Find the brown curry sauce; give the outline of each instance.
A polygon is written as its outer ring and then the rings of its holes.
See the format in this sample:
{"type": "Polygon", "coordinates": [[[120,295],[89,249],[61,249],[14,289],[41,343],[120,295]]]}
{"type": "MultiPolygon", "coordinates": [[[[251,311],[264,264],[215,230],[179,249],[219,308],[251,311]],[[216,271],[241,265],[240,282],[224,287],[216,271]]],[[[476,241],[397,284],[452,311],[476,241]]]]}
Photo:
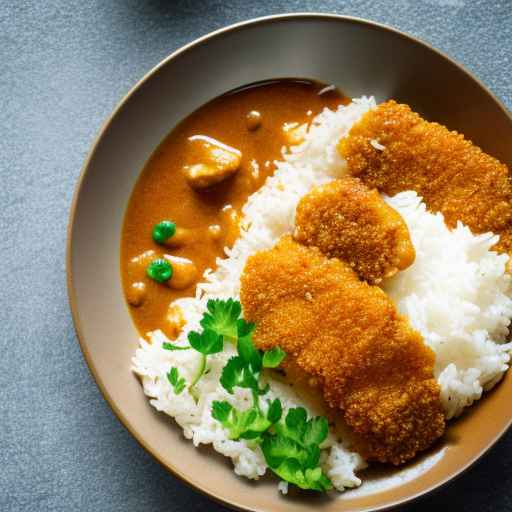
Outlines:
{"type": "Polygon", "coordinates": [[[287,123],[308,124],[324,107],[335,108],[340,104],[350,102],[335,89],[319,94],[326,85],[306,80],[285,79],[257,83],[231,91],[205,104],[178,124],[157,148],[145,166],[133,190],[125,216],[121,241],[121,271],[123,287],[134,323],[142,335],[156,329],[161,329],[172,338],[176,334],[166,320],[170,303],[180,297],[194,296],[196,285],[206,268],[214,268],[216,258],[224,255],[223,248],[232,245],[238,234],[238,213],[250,194],[256,191],[275,170],[274,160],[281,159],[281,148],[291,143],[282,127],[287,123]],[[242,155],[240,169],[235,175],[218,184],[200,191],[190,188],[182,169],[193,162],[195,147],[189,140],[194,134],[213,138],[240,151],[242,155]],[[135,264],[131,260],[152,249],[156,258],[167,254],[192,260],[197,269],[196,277],[190,285],[179,291],[153,281],[145,275],[145,265],[135,264]],[[159,245],[151,239],[152,226],[165,219],[172,220],[178,228],[189,230],[189,240],[180,247],[172,248],[159,245]]]}

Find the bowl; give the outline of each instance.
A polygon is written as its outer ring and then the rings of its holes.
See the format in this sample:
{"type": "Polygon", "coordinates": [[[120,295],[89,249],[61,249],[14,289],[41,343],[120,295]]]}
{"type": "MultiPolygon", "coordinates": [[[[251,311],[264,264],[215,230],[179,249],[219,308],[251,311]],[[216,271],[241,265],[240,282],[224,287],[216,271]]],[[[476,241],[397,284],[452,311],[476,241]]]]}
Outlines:
{"type": "Polygon", "coordinates": [[[143,78],[125,97],[104,125],[87,158],[73,199],[68,233],[67,264],[69,299],[79,341],[87,363],[101,391],[119,419],[148,452],[174,475],[220,502],[241,510],[264,512],[306,511],[315,506],[327,511],[357,511],[380,510],[407,502],[439,487],[464,471],[490,448],[510,425],[512,418],[508,397],[512,394],[512,380],[508,377],[479,403],[450,425],[444,439],[413,463],[400,469],[382,467],[370,470],[362,487],[329,498],[307,493],[292,497],[278,495],[275,479],[266,477],[254,484],[234,475],[230,461],[217,456],[211,449],[195,449],[169,417],[159,414],[151,407],[130,367],[138,337],[122,294],[119,264],[120,236],[124,213],[131,191],[144,164],[158,144],[181,119],[212,98],[233,88],[261,80],[283,77],[312,78],[337,85],[347,96],[375,95],[378,101],[393,98],[407,103],[426,117],[463,133],[486,151],[507,164],[512,163],[512,119],[501,103],[474,77],[446,56],[418,40],[390,28],[364,20],[325,14],[293,14],[262,18],[234,25],[200,38],[172,54],[143,78]]]}

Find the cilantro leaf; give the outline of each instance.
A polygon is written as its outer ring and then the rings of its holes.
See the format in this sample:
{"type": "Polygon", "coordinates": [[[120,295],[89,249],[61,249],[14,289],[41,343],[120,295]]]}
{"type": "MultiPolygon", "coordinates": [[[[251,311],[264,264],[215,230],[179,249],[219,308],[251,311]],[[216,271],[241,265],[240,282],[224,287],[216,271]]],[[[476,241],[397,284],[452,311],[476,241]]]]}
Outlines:
{"type": "Polygon", "coordinates": [[[279,435],[269,435],[264,438],[261,448],[267,463],[271,469],[276,469],[287,459],[293,458],[291,459],[306,461],[307,454],[299,444],[292,439],[279,435]]]}
{"type": "Polygon", "coordinates": [[[332,483],[319,466],[320,455],[321,451],[319,444],[324,441],[328,433],[328,424],[326,418],[320,417],[313,418],[308,420],[306,410],[301,407],[289,409],[284,422],[275,423],[273,430],[265,432],[261,448],[268,465],[279,477],[303,489],[309,489],[319,491],[324,491],[332,489],[332,483]]]}
{"type": "Polygon", "coordinates": [[[173,388],[176,395],[179,395],[183,391],[186,386],[186,382],[184,378],[180,377],[178,369],[173,366],[167,374],[167,378],[169,382],[173,388]]]}
{"type": "Polygon", "coordinates": [[[320,449],[316,446],[307,450],[301,447],[294,441],[288,438],[280,436],[270,436],[266,435],[261,446],[265,459],[270,468],[282,479],[300,487],[299,488],[320,491],[326,491],[332,489],[332,484],[328,477],[324,474],[318,464],[320,453],[320,449]]]}
{"type": "Polygon", "coordinates": [[[305,430],[306,426],[307,418],[307,414],[306,410],[302,407],[298,407],[289,409],[288,413],[285,419],[285,422],[288,429],[295,432],[299,435],[300,439],[305,430]]]}
{"type": "Polygon", "coordinates": [[[305,478],[309,489],[320,491],[328,491],[334,489],[331,481],[322,471],[320,467],[313,469],[305,469],[305,478]]]}
{"type": "Polygon", "coordinates": [[[324,417],[316,417],[309,420],[306,425],[305,431],[303,437],[303,443],[306,445],[314,444],[319,445],[327,438],[328,432],[328,420],[324,417]]]}
{"type": "Polygon", "coordinates": [[[252,328],[247,335],[238,338],[237,349],[239,355],[246,364],[250,366],[253,372],[257,373],[261,370],[262,364],[262,357],[260,352],[254,345],[251,338],[252,328]]]}
{"type": "Polygon", "coordinates": [[[313,469],[303,469],[298,461],[292,458],[293,459],[287,459],[277,468],[273,469],[274,472],[283,479],[298,486],[303,489],[321,491],[327,491],[332,489],[332,483],[323,473],[320,467],[313,469]]]}
{"type": "Polygon", "coordinates": [[[263,358],[263,367],[268,368],[276,368],[279,366],[286,356],[286,353],[280,347],[275,347],[270,350],[264,353],[263,358]]]}
{"type": "Polygon", "coordinates": [[[235,356],[231,358],[223,369],[220,380],[221,385],[231,394],[233,394],[233,387],[239,387],[257,390],[258,388],[258,383],[257,379],[249,367],[244,361],[241,356],[235,356]]]}
{"type": "Polygon", "coordinates": [[[162,344],[162,348],[166,350],[173,351],[183,350],[187,350],[191,348],[190,346],[181,346],[174,344],[166,342],[163,342],[162,344]]]}
{"type": "Polygon", "coordinates": [[[229,402],[225,401],[214,401],[212,404],[212,417],[222,423],[227,422],[231,412],[233,408],[229,402]]]}
{"type": "Polygon", "coordinates": [[[272,468],[274,472],[284,480],[294,484],[303,489],[307,488],[306,479],[300,464],[296,459],[290,458],[288,459],[284,459],[276,468],[272,468]]]}
{"type": "Polygon", "coordinates": [[[207,311],[200,322],[203,329],[212,331],[220,336],[224,336],[230,339],[236,339],[238,334],[237,323],[241,313],[241,303],[230,298],[229,300],[211,299],[207,302],[207,311]]]}
{"type": "Polygon", "coordinates": [[[268,465],[273,469],[277,467],[286,459],[292,458],[298,461],[302,468],[315,468],[318,464],[320,454],[320,450],[317,445],[313,445],[306,447],[301,446],[298,442],[285,436],[277,435],[271,435],[265,437],[261,447],[268,465]]]}
{"type": "Polygon", "coordinates": [[[173,386],[175,386],[177,384],[178,380],[178,375],[179,373],[177,368],[173,366],[167,374],[167,376],[169,383],[173,386]]]}
{"type": "MultiPolygon", "coordinates": [[[[260,350],[253,344],[252,336],[256,325],[240,318],[241,306],[239,302],[232,299],[224,300],[208,300],[207,310],[200,323],[203,329],[203,333],[191,332],[188,337],[191,347],[202,354],[196,374],[190,386],[190,390],[194,396],[194,387],[206,370],[207,356],[222,351],[225,339],[236,343],[238,355],[231,357],[223,369],[219,383],[232,395],[236,387],[250,389],[254,405],[245,410],[239,410],[226,401],[213,401],[211,414],[229,433],[229,438],[233,440],[246,439],[259,444],[268,465],[280,478],[301,488],[319,491],[327,491],[334,487],[319,465],[321,450],[320,446],[325,440],[328,434],[328,423],[325,417],[308,418],[306,409],[299,407],[289,409],[284,420],[282,405],[280,399],[268,400],[266,412],[261,410],[259,397],[269,391],[270,387],[268,383],[260,389],[261,372],[263,368],[277,368],[286,356],[285,352],[278,347],[266,352],[260,350]]],[[[184,387],[176,370],[168,375],[169,380],[184,387]]],[[[168,350],[177,350],[185,348],[169,344],[168,350]]]]}
{"type": "Polygon", "coordinates": [[[303,436],[306,430],[307,418],[307,414],[305,409],[301,407],[297,408],[291,408],[288,412],[284,423],[280,423],[276,425],[276,430],[278,434],[285,436],[293,440],[302,445],[303,443],[303,436]]]}
{"type": "Polygon", "coordinates": [[[252,334],[255,328],[255,324],[250,322],[248,322],[243,319],[239,319],[237,322],[237,334],[238,338],[246,337],[248,336],[252,336],[252,334]]]}
{"type": "Polygon", "coordinates": [[[305,457],[303,461],[303,468],[314,468],[318,466],[321,451],[318,445],[310,445],[304,448],[305,452],[305,457]]]}
{"type": "Polygon", "coordinates": [[[222,337],[215,332],[211,330],[204,330],[201,334],[197,332],[193,331],[189,332],[188,337],[191,346],[197,351],[204,355],[208,355],[218,353],[223,350],[223,341],[222,337]]]}
{"type": "Polygon", "coordinates": [[[284,423],[276,424],[276,429],[277,433],[288,437],[294,440],[303,446],[306,446],[314,444],[319,445],[327,438],[328,432],[328,420],[324,417],[317,417],[307,420],[307,411],[303,407],[289,409],[284,423]]]}
{"type": "MultiPolygon", "coordinates": [[[[261,436],[271,426],[271,422],[259,411],[255,408],[248,410],[251,411],[243,425],[244,431],[240,434],[240,438],[245,439],[255,439],[261,436]]],[[[249,411],[245,411],[241,415],[245,414],[249,411]]]]}
{"type": "Polygon", "coordinates": [[[282,405],[280,400],[278,399],[274,399],[269,405],[267,412],[267,419],[272,423],[276,423],[281,419],[282,413],[282,405]]]}
{"type": "Polygon", "coordinates": [[[221,423],[229,432],[229,436],[231,440],[246,439],[256,439],[262,435],[272,424],[261,412],[254,407],[252,407],[244,411],[239,411],[231,406],[227,401],[220,402],[215,400],[212,405],[212,417],[221,423]]]}

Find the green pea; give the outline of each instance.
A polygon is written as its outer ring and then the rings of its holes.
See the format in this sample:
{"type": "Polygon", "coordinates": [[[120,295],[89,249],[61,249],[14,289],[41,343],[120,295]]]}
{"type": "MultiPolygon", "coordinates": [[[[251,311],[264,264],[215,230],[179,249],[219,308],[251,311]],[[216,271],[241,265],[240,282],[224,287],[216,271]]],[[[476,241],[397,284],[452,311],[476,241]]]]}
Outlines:
{"type": "Polygon", "coordinates": [[[173,273],[173,269],[171,264],[167,260],[163,259],[155,259],[147,266],[146,272],[147,276],[159,283],[163,283],[167,281],[172,277],[173,273]]]}
{"type": "Polygon", "coordinates": [[[159,244],[163,244],[176,233],[176,224],[173,222],[168,220],[164,220],[154,225],[152,232],[152,237],[155,242],[159,244]]]}

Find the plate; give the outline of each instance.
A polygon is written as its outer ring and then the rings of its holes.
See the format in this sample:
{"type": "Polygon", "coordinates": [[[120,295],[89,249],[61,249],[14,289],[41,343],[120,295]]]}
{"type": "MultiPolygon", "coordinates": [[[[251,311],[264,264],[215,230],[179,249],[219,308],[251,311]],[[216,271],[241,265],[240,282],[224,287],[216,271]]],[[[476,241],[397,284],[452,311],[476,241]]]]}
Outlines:
{"type": "Polygon", "coordinates": [[[382,510],[409,501],[446,483],[466,469],[494,444],[510,425],[512,418],[508,397],[512,394],[512,379],[508,377],[479,403],[450,425],[442,441],[413,463],[401,469],[375,468],[367,473],[363,487],[332,497],[304,494],[292,498],[278,495],[275,479],[269,477],[252,483],[235,475],[230,462],[207,448],[196,450],[170,418],[158,413],[151,407],[130,367],[138,337],[122,294],[119,263],[120,234],[124,213],[131,191],[144,164],[158,144],[181,119],[212,98],[236,87],[262,80],[289,77],[311,78],[336,85],[348,96],[374,95],[378,101],[393,98],[409,104],[426,117],[463,133],[486,151],[509,165],[512,161],[512,119],[502,104],[475,78],[446,56],[418,40],[390,28],[364,20],[325,14],[293,14],[262,18],[234,25],[205,36],[175,52],[145,76],[121,102],[102,129],[87,158],[72,203],[68,235],[67,264],[69,299],[79,341],[87,363],[102,393],[120,420],[145,449],[173,474],[214,499],[241,510],[264,512],[309,511],[313,505],[329,512],[382,510]]]}

